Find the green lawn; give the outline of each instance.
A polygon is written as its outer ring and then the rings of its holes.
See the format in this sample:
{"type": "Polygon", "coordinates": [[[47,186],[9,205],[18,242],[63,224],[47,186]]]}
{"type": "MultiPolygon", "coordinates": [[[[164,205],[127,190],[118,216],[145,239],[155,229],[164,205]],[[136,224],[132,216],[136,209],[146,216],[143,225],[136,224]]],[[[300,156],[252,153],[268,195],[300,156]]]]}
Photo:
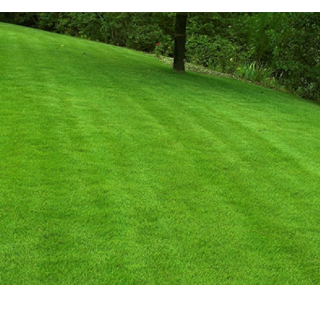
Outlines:
{"type": "Polygon", "coordinates": [[[126,49],[7,24],[0,25],[0,284],[320,284],[320,106],[285,93],[234,80],[193,73],[177,74],[154,57],[126,49]]]}

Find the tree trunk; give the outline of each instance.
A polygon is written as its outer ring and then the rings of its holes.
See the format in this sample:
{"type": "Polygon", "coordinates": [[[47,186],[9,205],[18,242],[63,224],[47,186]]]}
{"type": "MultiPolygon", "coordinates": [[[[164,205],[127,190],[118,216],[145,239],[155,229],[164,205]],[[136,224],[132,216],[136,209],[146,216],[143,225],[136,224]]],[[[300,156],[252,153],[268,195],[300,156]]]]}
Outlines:
{"type": "Polygon", "coordinates": [[[187,13],[177,13],[176,16],[175,30],[174,49],[174,61],[173,68],[175,71],[184,72],[185,70],[184,62],[185,54],[186,33],[187,13]]]}

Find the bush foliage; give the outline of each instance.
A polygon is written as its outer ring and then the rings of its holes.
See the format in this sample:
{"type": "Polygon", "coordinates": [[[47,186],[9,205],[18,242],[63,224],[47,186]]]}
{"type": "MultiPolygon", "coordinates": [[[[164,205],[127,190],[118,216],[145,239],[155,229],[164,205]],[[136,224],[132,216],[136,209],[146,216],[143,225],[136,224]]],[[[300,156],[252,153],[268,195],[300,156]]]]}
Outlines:
{"type": "MultiPolygon", "coordinates": [[[[188,13],[186,61],[212,68],[218,71],[242,76],[250,80],[263,82],[267,84],[275,81],[289,90],[305,98],[320,101],[320,13],[205,13],[188,13]]],[[[10,22],[107,43],[119,46],[123,46],[133,49],[173,57],[173,49],[175,13],[94,13],[0,13],[0,21],[10,22]]]]}

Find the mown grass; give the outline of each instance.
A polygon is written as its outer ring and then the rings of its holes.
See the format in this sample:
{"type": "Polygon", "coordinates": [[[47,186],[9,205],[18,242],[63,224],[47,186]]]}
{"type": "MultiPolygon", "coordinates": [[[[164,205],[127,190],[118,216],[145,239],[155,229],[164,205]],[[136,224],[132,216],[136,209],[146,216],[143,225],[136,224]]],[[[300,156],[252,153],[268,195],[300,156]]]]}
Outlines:
{"type": "Polygon", "coordinates": [[[183,75],[174,73],[169,66],[139,52],[12,25],[0,24],[0,284],[320,284],[320,125],[320,106],[290,95],[231,79],[219,78],[189,72],[183,75]]]}

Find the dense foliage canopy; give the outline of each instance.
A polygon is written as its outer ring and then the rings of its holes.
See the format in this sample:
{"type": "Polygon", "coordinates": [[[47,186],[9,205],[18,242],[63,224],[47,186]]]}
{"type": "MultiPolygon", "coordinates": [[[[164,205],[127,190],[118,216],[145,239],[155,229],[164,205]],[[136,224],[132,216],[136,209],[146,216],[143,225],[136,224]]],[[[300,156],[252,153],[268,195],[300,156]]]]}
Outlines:
{"type": "MultiPolygon", "coordinates": [[[[209,67],[219,71],[232,74],[272,86],[283,86],[288,90],[306,98],[320,101],[320,13],[211,13],[188,13],[186,56],[187,61],[209,67]]],[[[148,52],[155,52],[162,55],[173,56],[173,46],[175,13],[0,13],[0,21],[17,23],[46,30],[104,42],[115,45],[148,52]]]]}

